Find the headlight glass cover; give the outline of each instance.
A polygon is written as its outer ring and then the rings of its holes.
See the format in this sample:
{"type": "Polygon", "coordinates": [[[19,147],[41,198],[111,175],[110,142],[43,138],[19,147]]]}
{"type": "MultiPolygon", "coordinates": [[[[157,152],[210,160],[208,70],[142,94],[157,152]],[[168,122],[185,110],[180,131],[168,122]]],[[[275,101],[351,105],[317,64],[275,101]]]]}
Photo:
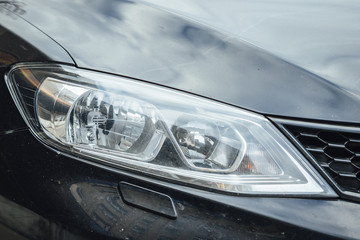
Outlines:
{"type": "Polygon", "coordinates": [[[236,193],[255,194],[274,194],[335,196],[334,192],[284,136],[263,116],[200,97],[137,80],[60,65],[30,64],[21,64],[12,68],[6,76],[7,85],[19,109],[34,135],[47,146],[65,154],[116,168],[129,169],[145,174],[201,187],[236,193]]]}

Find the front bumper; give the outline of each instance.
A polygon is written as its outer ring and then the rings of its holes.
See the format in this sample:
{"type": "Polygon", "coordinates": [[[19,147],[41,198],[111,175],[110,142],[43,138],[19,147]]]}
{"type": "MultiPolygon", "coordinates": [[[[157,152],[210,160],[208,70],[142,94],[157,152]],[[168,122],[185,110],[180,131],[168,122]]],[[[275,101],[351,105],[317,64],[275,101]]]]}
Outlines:
{"type": "MultiPolygon", "coordinates": [[[[149,178],[135,174],[91,165],[62,155],[50,150],[34,139],[30,132],[25,129],[19,131],[3,133],[0,137],[1,161],[2,168],[1,179],[1,196],[18,204],[11,204],[17,211],[26,208],[27,216],[29,211],[40,217],[45,224],[37,231],[40,237],[51,235],[53,239],[68,239],[70,235],[74,239],[97,239],[101,238],[130,239],[289,239],[325,239],[338,238],[355,239],[360,236],[360,231],[356,219],[356,213],[359,209],[359,204],[339,199],[314,199],[255,197],[228,195],[184,186],[149,178]],[[167,195],[173,200],[177,214],[177,218],[171,218],[127,204],[122,200],[117,187],[119,182],[126,182],[167,195]],[[59,236],[51,232],[62,232],[59,236]]],[[[17,218],[2,214],[0,222],[18,231],[23,220],[21,216],[17,218]]],[[[26,227],[21,234],[31,239],[36,236],[32,230],[40,225],[26,227]]],[[[0,208],[4,206],[4,201],[0,201],[0,208]]]]}

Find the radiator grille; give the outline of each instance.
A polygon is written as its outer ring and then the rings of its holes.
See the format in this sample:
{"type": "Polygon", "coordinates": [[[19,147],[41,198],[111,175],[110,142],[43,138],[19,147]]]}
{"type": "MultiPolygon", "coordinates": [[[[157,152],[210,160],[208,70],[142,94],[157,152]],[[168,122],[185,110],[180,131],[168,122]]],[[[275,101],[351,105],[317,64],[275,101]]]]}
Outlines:
{"type": "Polygon", "coordinates": [[[360,193],[360,134],[343,131],[294,126],[284,125],[284,126],[302,145],[313,157],[317,162],[329,175],[333,179],[340,189],[357,193],[360,193]]]}

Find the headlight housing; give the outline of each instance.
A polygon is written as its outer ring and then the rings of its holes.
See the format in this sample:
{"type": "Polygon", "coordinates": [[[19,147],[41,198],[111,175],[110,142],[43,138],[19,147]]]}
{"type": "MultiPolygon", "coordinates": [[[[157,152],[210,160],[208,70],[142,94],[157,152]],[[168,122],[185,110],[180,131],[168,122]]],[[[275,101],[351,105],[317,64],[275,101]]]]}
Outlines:
{"type": "Polygon", "coordinates": [[[29,65],[24,64],[13,67],[7,75],[7,84],[19,109],[34,135],[47,146],[72,156],[116,167],[134,170],[138,172],[202,187],[236,193],[255,194],[274,194],[336,196],[327,184],[312,168],[301,155],[275,127],[263,116],[203,98],[147,83],[112,75],[83,70],[68,66],[35,64],[29,65]]]}

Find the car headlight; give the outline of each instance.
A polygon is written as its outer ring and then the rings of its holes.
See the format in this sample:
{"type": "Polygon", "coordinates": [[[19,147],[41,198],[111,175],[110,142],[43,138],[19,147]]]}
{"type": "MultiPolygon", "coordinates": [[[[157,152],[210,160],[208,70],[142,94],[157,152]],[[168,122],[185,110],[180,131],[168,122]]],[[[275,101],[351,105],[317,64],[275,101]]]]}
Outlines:
{"type": "Polygon", "coordinates": [[[54,65],[24,64],[13,67],[7,75],[7,84],[19,109],[34,135],[47,146],[72,156],[120,168],[131,169],[139,172],[189,184],[236,193],[257,194],[276,194],[334,196],[335,194],[322,178],[315,172],[302,156],[274,126],[263,116],[203,98],[143,82],[112,75],[83,70],[68,66],[54,65]]]}

